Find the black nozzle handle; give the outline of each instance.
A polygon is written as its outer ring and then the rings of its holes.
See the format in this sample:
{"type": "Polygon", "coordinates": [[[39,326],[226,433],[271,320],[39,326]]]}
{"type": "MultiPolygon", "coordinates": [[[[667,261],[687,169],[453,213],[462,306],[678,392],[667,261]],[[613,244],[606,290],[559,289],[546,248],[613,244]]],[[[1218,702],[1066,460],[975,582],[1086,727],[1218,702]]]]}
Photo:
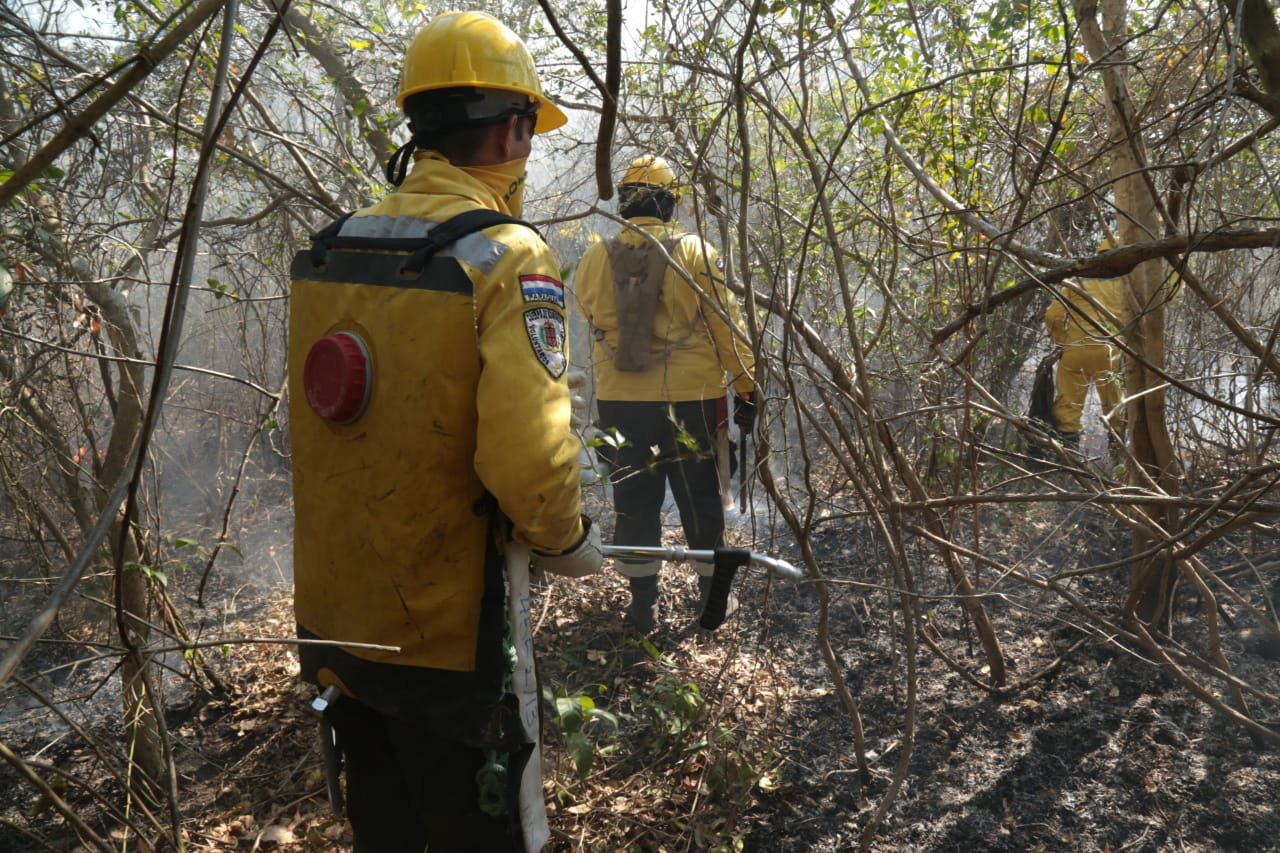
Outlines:
{"type": "Polygon", "coordinates": [[[729,598],[736,573],[739,567],[747,565],[752,559],[752,553],[746,549],[715,548],[713,560],[714,569],[709,590],[698,625],[707,631],[714,631],[724,623],[729,598]]]}

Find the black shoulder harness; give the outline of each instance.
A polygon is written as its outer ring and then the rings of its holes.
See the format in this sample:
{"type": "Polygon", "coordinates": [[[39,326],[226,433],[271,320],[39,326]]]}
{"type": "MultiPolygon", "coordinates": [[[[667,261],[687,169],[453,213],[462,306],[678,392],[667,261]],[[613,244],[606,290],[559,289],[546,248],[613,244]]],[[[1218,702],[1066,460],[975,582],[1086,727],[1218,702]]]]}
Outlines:
{"type": "Polygon", "coordinates": [[[381,250],[407,254],[399,272],[407,274],[415,274],[421,271],[433,256],[463,237],[499,224],[516,224],[529,228],[541,236],[536,227],[524,220],[485,208],[478,208],[461,213],[432,228],[426,237],[413,238],[344,237],[340,233],[343,226],[353,214],[346,214],[311,236],[312,244],[309,252],[299,252],[293,263],[292,274],[294,278],[305,276],[309,270],[299,270],[300,262],[309,262],[313,271],[322,269],[328,264],[330,252],[345,250],[381,250]]]}

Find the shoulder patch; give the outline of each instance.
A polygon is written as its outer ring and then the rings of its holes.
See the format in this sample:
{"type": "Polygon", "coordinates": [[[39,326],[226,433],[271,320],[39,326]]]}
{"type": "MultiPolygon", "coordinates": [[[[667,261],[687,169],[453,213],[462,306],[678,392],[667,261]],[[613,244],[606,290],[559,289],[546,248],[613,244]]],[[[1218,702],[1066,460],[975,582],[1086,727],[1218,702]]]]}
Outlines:
{"type": "Polygon", "coordinates": [[[563,309],[565,305],[564,292],[564,285],[556,279],[545,275],[529,274],[519,276],[522,296],[524,302],[546,302],[551,303],[563,309]]]}
{"type": "Polygon", "coordinates": [[[535,356],[553,378],[559,378],[566,370],[565,342],[565,322],[560,312],[550,308],[535,308],[524,312],[524,319],[529,340],[535,356]]]}

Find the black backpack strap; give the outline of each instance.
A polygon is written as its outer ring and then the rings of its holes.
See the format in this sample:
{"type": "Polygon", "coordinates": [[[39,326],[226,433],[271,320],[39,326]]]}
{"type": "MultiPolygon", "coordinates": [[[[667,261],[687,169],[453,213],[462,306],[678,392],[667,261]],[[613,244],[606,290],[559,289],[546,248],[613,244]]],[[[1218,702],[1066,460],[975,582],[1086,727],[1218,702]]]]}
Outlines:
{"type": "Polygon", "coordinates": [[[432,228],[425,238],[393,238],[343,237],[340,232],[343,226],[353,214],[346,214],[311,236],[310,262],[314,268],[324,267],[330,251],[346,249],[380,249],[411,253],[400,270],[410,272],[421,272],[429,259],[458,240],[472,233],[500,224],[516,224],[529,228],[541,236],[537,228],[526,221],[486,208],[478,208],[461,213],[432,228]]]}
{"type": "Polygon", "coordinates": [[[499,224],[516,224],[532,229],[541,236],[535,227],[526,221],[486,208],[478,208],[461,213],[435,226],[413,251],[402,267],[404,272],[416,272],[421,270],[430,258],[458,240],[471,234],[499,224]]]}
{"type": "Polygon", "coordinates": [[[310,254],[310,259],[313,267],[322,267],[327,260],[327,256],[344,223],[354,214],[347,213],[329,224],[322,230],[311,235],[312,244],[310,254]]]}

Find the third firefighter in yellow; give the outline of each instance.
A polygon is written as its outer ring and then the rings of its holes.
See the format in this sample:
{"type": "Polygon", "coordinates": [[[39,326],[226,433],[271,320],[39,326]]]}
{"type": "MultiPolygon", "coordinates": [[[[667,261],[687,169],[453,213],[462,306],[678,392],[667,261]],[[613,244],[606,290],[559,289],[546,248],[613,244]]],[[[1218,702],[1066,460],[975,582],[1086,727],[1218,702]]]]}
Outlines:
{"type": "Polygon", "coordinates": [[[1081,417],[1090,383],[1097,388],[1103,414],[1119,432],[1124,429],[1124,412],[1120,405],[1122,398],[1122,363],[1120,350],[1113,341],[1113,336],[1129,322],[1129,311],[1126,300],[1125,278],[1085,279],[1078,288],[1065,284],[1061,290],[1066,300],[1053,299],[1045,313],[1045,322],[1053,343],[1064,348],[1058,367],[1054,411],[1059,431],[1066,435],[1078,435],[1082,430],[1081,417]]]}

